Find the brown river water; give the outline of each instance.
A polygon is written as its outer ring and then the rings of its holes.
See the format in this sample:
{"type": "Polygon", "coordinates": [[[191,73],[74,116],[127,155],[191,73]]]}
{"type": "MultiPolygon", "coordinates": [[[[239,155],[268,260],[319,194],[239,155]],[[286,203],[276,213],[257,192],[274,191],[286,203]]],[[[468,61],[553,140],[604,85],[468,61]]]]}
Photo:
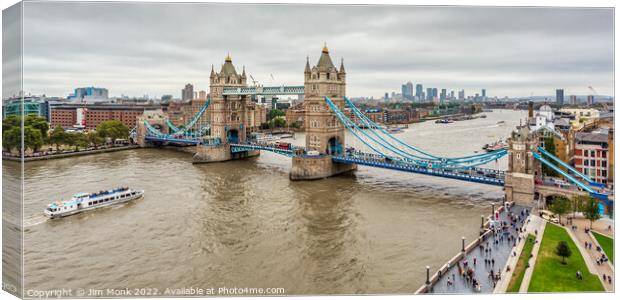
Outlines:
{"type": "MultiPolygon", "coordinates": [[[[25,165],[24,242],[25,290],[136,288],[156,289],[159,296],[167,288],[231,288],[283,288],[284,294],[343,294],[412,293],[425,281],[425,265],[433,271],[460,250],[462,235],[469,241],[477,237],[481,214],[490,214],[491,203],[501,201],[504,192],[499,187],[359,166],[354,174],[307,182],[292,182],[287,178],[291,159],[271,153],[263,153],[257,158],[221,163],[192,165],[191,154],[170,150],[150,148],[46,161],[29,162],[25,165]],[[53,200],[70,198],[73,193],[84,191],[92,192],[121,185],[146,190],[145,197],[131,203],[84,213],[58,220],[46,220],[42,215],[43,208],[53,200]]],[[[447,124],[429,122],[414,124],[396,136],[433,154],[452,156],[472,155],[485,144],[506,138],[525,115],[523,111],[495,110],[484,118],[447,124]]],[[[19,183],[19,164],[3,161],[3,179],[5,193],[15,190],[13,186],[19,183]]],[[[504,159],[487,167],[506,168],[504,159]]],[[[297,135],[295,143],[303,142],[303,136],[297,135]]],[[[349,135],[347,143],[355,147],[349,135]]]]}

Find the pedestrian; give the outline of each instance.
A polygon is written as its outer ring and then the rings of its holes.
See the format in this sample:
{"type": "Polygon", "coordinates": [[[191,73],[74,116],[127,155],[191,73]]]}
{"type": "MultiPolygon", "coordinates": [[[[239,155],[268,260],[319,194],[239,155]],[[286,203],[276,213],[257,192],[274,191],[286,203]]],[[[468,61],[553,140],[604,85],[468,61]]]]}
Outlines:
{"type": "Polygon", "coordinates": [[[477,259],[475,256],[473,259],[473,264],[475,267],[477,259]]]}
{"type": "Polygon", "coordinates": [[[612,284],[612,277],[610,276],[608,276],[608,283],[611,284],[612,284]]]}
{"type": "Polygon", "coordinates": [[[491,264],[494,266],[495,261],[493,257],[491,260],[491,264]]]}

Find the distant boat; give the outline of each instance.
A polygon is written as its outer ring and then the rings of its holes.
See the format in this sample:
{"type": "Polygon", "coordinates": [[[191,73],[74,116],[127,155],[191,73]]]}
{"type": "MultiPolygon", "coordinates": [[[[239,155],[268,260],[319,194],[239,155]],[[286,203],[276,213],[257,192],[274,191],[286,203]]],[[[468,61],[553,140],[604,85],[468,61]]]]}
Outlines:
{"type": "Polygon", "coordinates": [[[388,131],[391,133],[398,133],[403,132],[403,129],[400,127],[390,127],[392,128],[388,128],[388,131]]]}
{"type": "Polygon", "coordinates": [[[496,125],[505,125],[505,121],[500,121],[496,123],[498,124],[496,125]]]}
{"type": "Polygon", "coordinates": [[[492,145],[486,144],[481,148],[487,152],[490,152],[502,149],[506,149],[508,146],[508,145],[500,140],[501,141],[496,142],[493,144],[492,145]]]}
{"type": "Polygon", "coordinates": [[[447,124],[452,123],[455,121],[448,119],[439,119],[441,120],[436,120],[435,123],[440,124],[447,124]]]}

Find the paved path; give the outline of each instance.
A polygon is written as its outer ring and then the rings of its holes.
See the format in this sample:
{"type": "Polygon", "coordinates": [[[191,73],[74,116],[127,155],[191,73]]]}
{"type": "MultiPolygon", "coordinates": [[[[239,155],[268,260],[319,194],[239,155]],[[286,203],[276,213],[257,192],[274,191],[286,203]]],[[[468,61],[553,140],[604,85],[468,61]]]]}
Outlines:
{"type": "MultiPolygon", "coordinates": [[[[602,252],[597,251],[598,242],[589,234],[585,232],[585,229],[590,227],[589,221],[584,219],[576,219],[573,220],[573,225],[577,226],[576,230],[572,230],[570,225],[567,225],[570,236],[578,247],[580,252],[584,258],[590,272],[598,276],[602,283],[606,291],[614,291],[613,283],[613,279],[615,279],[614,270],[610,263],[605,262],[603,263],[597,263],[597,260],[601,258],[602,252]],[[593,244],[591,249],[585,247],[585,242],[593,244]],[[610,274],[612,277],[611,283],[607,278],[610,274]],[[605,279],[603,279],[603,275],[605,275],[605,279]]],[[[593,225],[597,223],[596,221],[593,225]]]]}
{"type": "Polygon", "coordinates": [[[523,280],[519,289],[519,293],[527,293],[534,269],[535,264],[546,225],[546,221],[536,215],[531,215],[530,218],[531,231],[530,232],[536,236],[536,242],[532,249],[532,257],[528,260],[530,267],[526,268],[523,280]]]}
{"type": "MultiPolygon", "coordinates": [[[[539,217],[531,214],[528,218],[524,227],[524,232],[520,234],[521,240],[513,250],[515,255],[511,255],[503,269],[505,274],[497,284],[495,290],[494,288],[494,293],[505,293],[512,278],[514,270],[518,261],[525,244],[527,238],[529,234],[536,235],[535,232],[537,231],[541,237],[544,230],[544,221],[539,217]],[[511,271],[507,271],[509,266],[511,271]]],[[[532,260],[529,266],[532,266],[534,260],[532,260]]],[[[529,267],[531,268],[525,269],[525,272],[533,268],[529,267]]],[[[537,245],[533,246],[537,249],[537,245]]],[[[537,236],[538,242],[540,240],[537,236]]]]}
{"type": "MultiPolygon", "coordinates": [[[[491,235],[481,244],[492,251],[485,254],[484,248],[476,247],[465,255],[465,257],[458,262],[462,268],[466,260],[469,267],[473,270],[474,278],[480,282],[480,293],[492,293],[494,289],[494,281],[489,278],[489,273],[493,270],[496,274],[499,270],[504,277],[503,268],[513,251],[514,242],[506,240],[508,235],[516,236],[518,235],[515,229],[511,228],[504,233],[497,233],[495,236],[491,235]],[[484,259],[493,259],[494,263],[485,264],[484,259]],[[473,264],[474,258],[476,259],[476,265],[473,264]],[[494,243],[495,239],[497,239],[498,243],[494,243]]],[[[474,293],[475,291],[471,282],[468,282],[465,277],[460,275],[457,266],[452,266],[438,281],[434,286],[432,293],[443,294],[462,293],[474,293]],[[452,285],[448,285],[448,281],[454,282],[452,285]]],[[[513,213],[517,215],[523,210],[523,207],[516,205],[509,210],[513,213]]],[[[504,209],[499,218],[502,221],[508,221],[507,213],[504,209]]],[[[518,226],[522,226],[523,221],[521,221],[518,226]]]]}

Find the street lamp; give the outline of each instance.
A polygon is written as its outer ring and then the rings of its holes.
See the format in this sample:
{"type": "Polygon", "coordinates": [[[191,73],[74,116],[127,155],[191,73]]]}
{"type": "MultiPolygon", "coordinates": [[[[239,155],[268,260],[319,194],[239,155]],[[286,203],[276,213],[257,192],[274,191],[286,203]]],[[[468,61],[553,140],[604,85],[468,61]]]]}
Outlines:
{"type": "Polygon", "coordinates": [[[493,201],[492,206],[492,212],[491,217],[492,215],[492,220],[495,221],[495,204],[493,201]]]}
{"type": "Polygon", "coordinates": [[[429,285],[430,283],[430,266],[426,266],[426,284],[429,285]]]}
{"type": "Polygon", "coordinates": [[[465,252],[465,237],[462,237],[462,250],[460,251],[465,252]]]}
{"type": "Polygon", "coordinates": [[[483,229],[484,227],[484,216],[485,215],[481,214],[481,224],[480,228],[483,229]]]}

